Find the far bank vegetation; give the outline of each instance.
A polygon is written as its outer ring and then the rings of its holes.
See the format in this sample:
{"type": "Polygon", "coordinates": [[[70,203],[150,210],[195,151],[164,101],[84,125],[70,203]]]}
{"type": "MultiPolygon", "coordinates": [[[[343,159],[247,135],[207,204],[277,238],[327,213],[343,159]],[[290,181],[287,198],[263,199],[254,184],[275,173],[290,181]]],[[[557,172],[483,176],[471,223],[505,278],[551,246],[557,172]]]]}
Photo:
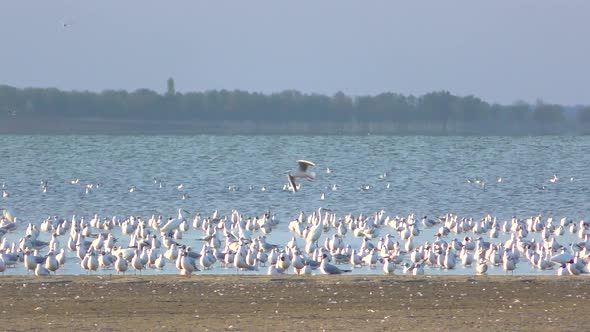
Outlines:
{"type": "Polygon", "coordinates": [[[168,79],[166,92],[161,94],[149,89],[139,89],[132,92],[120,90],[107,90],[100,92],[78,91],[64,91],[53,88],[17,88],[0,84],[0,133],[42,133],[46,132],[97,133],[198,133],[241,134],[342,134],[492,135],[590,134],[590,106],[562,106],[539,101],[534,104],[516,102],[510,105],[491,104],[474,96],[457,96],[445,91],[432,92],[421,96],[405,95],[387,92],[376,95],[351,97],[340,92],[333,95],[307,94],[292,90],[269,94],[241,91],[218,90],[182,93],[175,91],[174,79],[168,79]]]}

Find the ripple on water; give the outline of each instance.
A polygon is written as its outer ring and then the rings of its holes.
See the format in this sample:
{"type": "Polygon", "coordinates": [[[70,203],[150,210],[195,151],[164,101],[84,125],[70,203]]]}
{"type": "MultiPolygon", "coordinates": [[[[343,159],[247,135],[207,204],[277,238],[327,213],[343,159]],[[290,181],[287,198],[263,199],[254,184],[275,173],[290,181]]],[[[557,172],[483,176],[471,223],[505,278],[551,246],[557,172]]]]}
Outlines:
{"type": "MultiPolygon", "coordinates": [[[[284,243],[292,236],[287,230],[286,223],[301,210],[310,211],[322,206],[330,208],[341,216],[347,213],[370,213],[383,208],[389,216],[410,214],[434,216],[448,212],[479,218],[489,213],[503,220],[513,215],[523,217],[539,214],[581,220],[589,210],[587,165],[589,161],[590,137],[368,137],[308,136],[302,137],[260,136],[202,136],[0,136],[0,154],[3,158],[0,179],[11,195],[0,202],[0,206],[11,206],[22,223],[37,223],[50,214],[70,219],[73,214],[89,217],[96,213],[102,216],[140,215],[146,218],[153,214],[174,215],[179,207],[208,214],[217,209],[224,215],[235,209],[246,215],[259,214],[268,209],[274,211],[281,223],[269,236],[269,243],[284,243]],[[286,172],[294,167],[294,161],[303,158],[316,162],[317,181],[302,181],[302,191],[296,194],[282,191],[286,172]],[[486,180],[485,188],[468,184],[466,180],[475,176],[486,180]],[[327,194],[324,201],[319,200],[320,194],[332,183],[338,184],[338,190],[327,194]],[[190,198],[183,200],[176,186],[182,182],[190,198]],[[43,179],[49,180],[49,191],[42,194],[40,184],[43,179]],[[86,194],[84,188],[86,184],[102,185],[86,194]],[[556,173],[561,180],[554,184],[547,182],[556,173]],[[361,183],[372,187],[367,193],[359,190],[361,183]],[[153,178],[162,179],[163,189],[153,183],[153,178]],[[228,192],[228,185],[238,185],[239,191],[228,192]],[[79,185],[69,184],[75,177],[80,179],[79,185]],[[132,184],[138,188],[133,194],[128,189],[132,184]],[[385,180],[378,177],[385,172],[389,174],[385,180]],[[334,171],[330,174],[324,173],[327,166],[334,171]],[[259,190],[263,185],[269,189],[266,193],[259,190]],[[495,180],[499,175],[504,180],[500,183],[495,180]]],[[[59,273],[81,274],[75,257],[68,257],[68,263],[59,273]]],[[[193,246],[201,246],[195,239],[201,235],[192,230],[184,235],[184,241],[193,246]]],[[[530,265],[519,263],[515,274],[539,274],[530,265]]],[[[473,274],[473,268],[458,267],[444,274],[473,274]]],[[[354,269],[353,274],[381,273],[380,269],[354,269]]],[[[24,224],[18,231],[7,235],[8,240],[16,241],[24,230],[24,224]]],[[[431,240],[435,230],[425,230],[419,240],[431,240]]],[[[231,273],[236,271],[216,268],[204,274],[231,273]]],[[[20,265],[8,271],[12,274],[27,274],[20,265]]],[[[562,244],[577,240],[566,231],[562,244]]],[[[490,266],[490,274],[503,274],[501,267],[490,266]]],[[[167,263],[164,273],[175,273],[173,264],[167,263]]],[[[349,234],[347,240],[358,246],[360,241],[349,234]]],[[[437,269],[425,268],[427,274],[442,273],[437,269]]],[[[495,242],[508,240],[505,233],[495,242]]],[[[49,240],[49,235],[43,234],[41,240],[49,240]]],[[[160,273],[148,269],[145,273],[160,273]]],[[[62,246],[67,238],[61,237],[62,246]]]]}

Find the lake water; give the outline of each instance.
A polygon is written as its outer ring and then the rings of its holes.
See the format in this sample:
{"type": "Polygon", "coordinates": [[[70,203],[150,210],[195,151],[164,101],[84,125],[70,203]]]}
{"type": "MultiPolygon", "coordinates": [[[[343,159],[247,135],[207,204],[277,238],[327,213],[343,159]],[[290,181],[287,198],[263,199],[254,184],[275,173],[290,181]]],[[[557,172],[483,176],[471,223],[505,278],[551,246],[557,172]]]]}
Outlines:
{"type": "MultiPolygon", "coordinates": [[[[0,206],[12,207],[21,225],[16,232],[5,235],[9,241],[18,241],[28,223],[40,223],[45,217],[55,215],[68,219],[74,214],[81,216],[139,215],[146,219],[153,214],[175,216],[178,208],[208,214],[217,209],[222,216],[234,209],[245,215],[260,215],[269,208],[281,222],[268,237],[268,242],[284,244],[293,236],[287,229],[287,224],[301,211],[311,212],[319,207],[328,207],[341,216],[350,213],[370,214],[382,208],[390,216],[410,214],[435,216],[448,212],[478,219],[489,213],[503,221],[514,215],[522,218],[539,214],[578,221],[587,217],[590,208],[588,167],[590,160],[590,137],[465,137],[301,136],[0,136],[0,184],[4,183],[9,197],[0,199],[0,206]],[[298,158],[316,162],[317,181],[303,181],[301,191],[296,193],[283,191],[287,170],[295,169],[298,158]],[[468,183],[467,178],[482,178],[486,186],[468,183]],[[86,194],[83,186],[89,183],[102,185],[86,194]],[[48,192],[42,193],[40,183],[48,179],[48,192]],[[560,179],[555,184],[548,181],[554,174],[560,179]],[[154,178],[163,181],[163,189],[154,183],[154,178]],[[337,191],[326,190],[332,184],[339,186],[337,191]],[[77,177],[81,181],[77,186],[69,183],[77,177]],[[359,190],[361,185],[371,185],[368,191],[359,190]],[[234,192],[227,190],[232,184],[240,189],[234,192]],[[132,193],[128,191],[132,185],[138,189],[132,193]],[[181,183],[185,186],[181,191],[176,188],[181,183]],[[190,196],[182,201],[182,192],[190,196]],[[384,180],[379,177],[384,173],[388,174],[384,180]],[[326,200],[319,200],[323,191],[326,200]]],[[[190,230],[180,242],[200,248],[200,231],[190,230]]],[[[59,273],[83,273],[71,252],[68,263],[59,273]]],[[[516,273],[554,273],[554,271],[539,272],[521,259],[516,273]]],[[[427,229],[421,234],[417,242],[432,241],[435,230],[427,229]]],[[[558,241],[565,245],[578,240],[566,232],[558,241]]],[[[473,268],[466,269],[458,266],[456,270],[443,273],[473,274],[473,268]]],[[[381,269],[360,268],[353,273],[381,273],[381,269]]],[[[348,233],[346,241],[357,247],[361,240],[348,233]]],[[[205,273],[236,273],[219,266],[205,273]]],[[[168,263],[164,273],[176,273],[173,264],[168,263]]],[[[21,264],[8,273],[26,273],[21,264]]],[[[441,273],[439,269],[426,269],[426,274],[441,273]]],[[[503,233],[497,241],[505,241],[509,236],[503,233]]],[[[503,273],[500,268],[492,268],[490,273],[503,273]]],[[[40,239],[48,241],[51,235],[44,233],[40,239]]],[[[390,229],[382,229],[381,235],[394,232],[390,229]]],[[[68,237],[61,236],[61,242],[64,247],[68,237]]],[[[538,240],[540,234],[530,234],[538,240]]]]}

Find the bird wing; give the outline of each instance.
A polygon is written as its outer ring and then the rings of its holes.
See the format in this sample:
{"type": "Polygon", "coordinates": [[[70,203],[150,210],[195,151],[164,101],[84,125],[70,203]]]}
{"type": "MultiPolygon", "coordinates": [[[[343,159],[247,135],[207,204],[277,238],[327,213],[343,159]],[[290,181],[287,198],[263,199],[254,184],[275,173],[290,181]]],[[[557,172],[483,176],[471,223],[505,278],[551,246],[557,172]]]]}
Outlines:
{"type": "Polygon", "coordinates": [[[297,163],[299,164],[299,168],[301,172],[305,172],[309,166],[315,166],[315,164],[313,162],[305,160],[298,160],[297,163]]]}
{"type": "Polygon", "coordinates": [[[160,228],[160,232],[165,232],[163,233],[174,230],[177,227],[174,227],[174,223],[176,223],[178,219],[171,219],[173,220],[169,220],[164,226],[160,228]]]}
{"type": "Polygon", "coordinates": [[[328,263],[326,263],[324,267],[324,270],[329,274],[341,274],[342,272],[340,269],[335,266],[328,263]]]}

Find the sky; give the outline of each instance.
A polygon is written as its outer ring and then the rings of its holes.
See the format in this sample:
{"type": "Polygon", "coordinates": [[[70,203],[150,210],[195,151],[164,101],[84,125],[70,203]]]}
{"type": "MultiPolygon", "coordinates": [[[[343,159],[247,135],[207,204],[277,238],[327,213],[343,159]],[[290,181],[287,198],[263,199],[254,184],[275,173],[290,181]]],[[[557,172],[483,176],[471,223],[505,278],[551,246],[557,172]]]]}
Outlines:
{"type": "Polygon", "coordinates": [[[544,0],[450,1],[362,1],[338,0],[198,1],[112,0],[90,1],[68,0],[41,0],[19,1],[0,0],[0,83],[20,87],[55,87],[68,90],[138,89],[147,88],[164,93],[168,77],[174,77],[178,92],[235,89],[268,93],[294,89],[309,93],[333,94],[340,91],[353,96],[390,92],[419,95],[444,89],[458,95],[474,95],[487,101],[507,104],[520,100],[531,102],[538,100],[569,105],[590,103],[590,0],[550,1],[544,0]]]}

